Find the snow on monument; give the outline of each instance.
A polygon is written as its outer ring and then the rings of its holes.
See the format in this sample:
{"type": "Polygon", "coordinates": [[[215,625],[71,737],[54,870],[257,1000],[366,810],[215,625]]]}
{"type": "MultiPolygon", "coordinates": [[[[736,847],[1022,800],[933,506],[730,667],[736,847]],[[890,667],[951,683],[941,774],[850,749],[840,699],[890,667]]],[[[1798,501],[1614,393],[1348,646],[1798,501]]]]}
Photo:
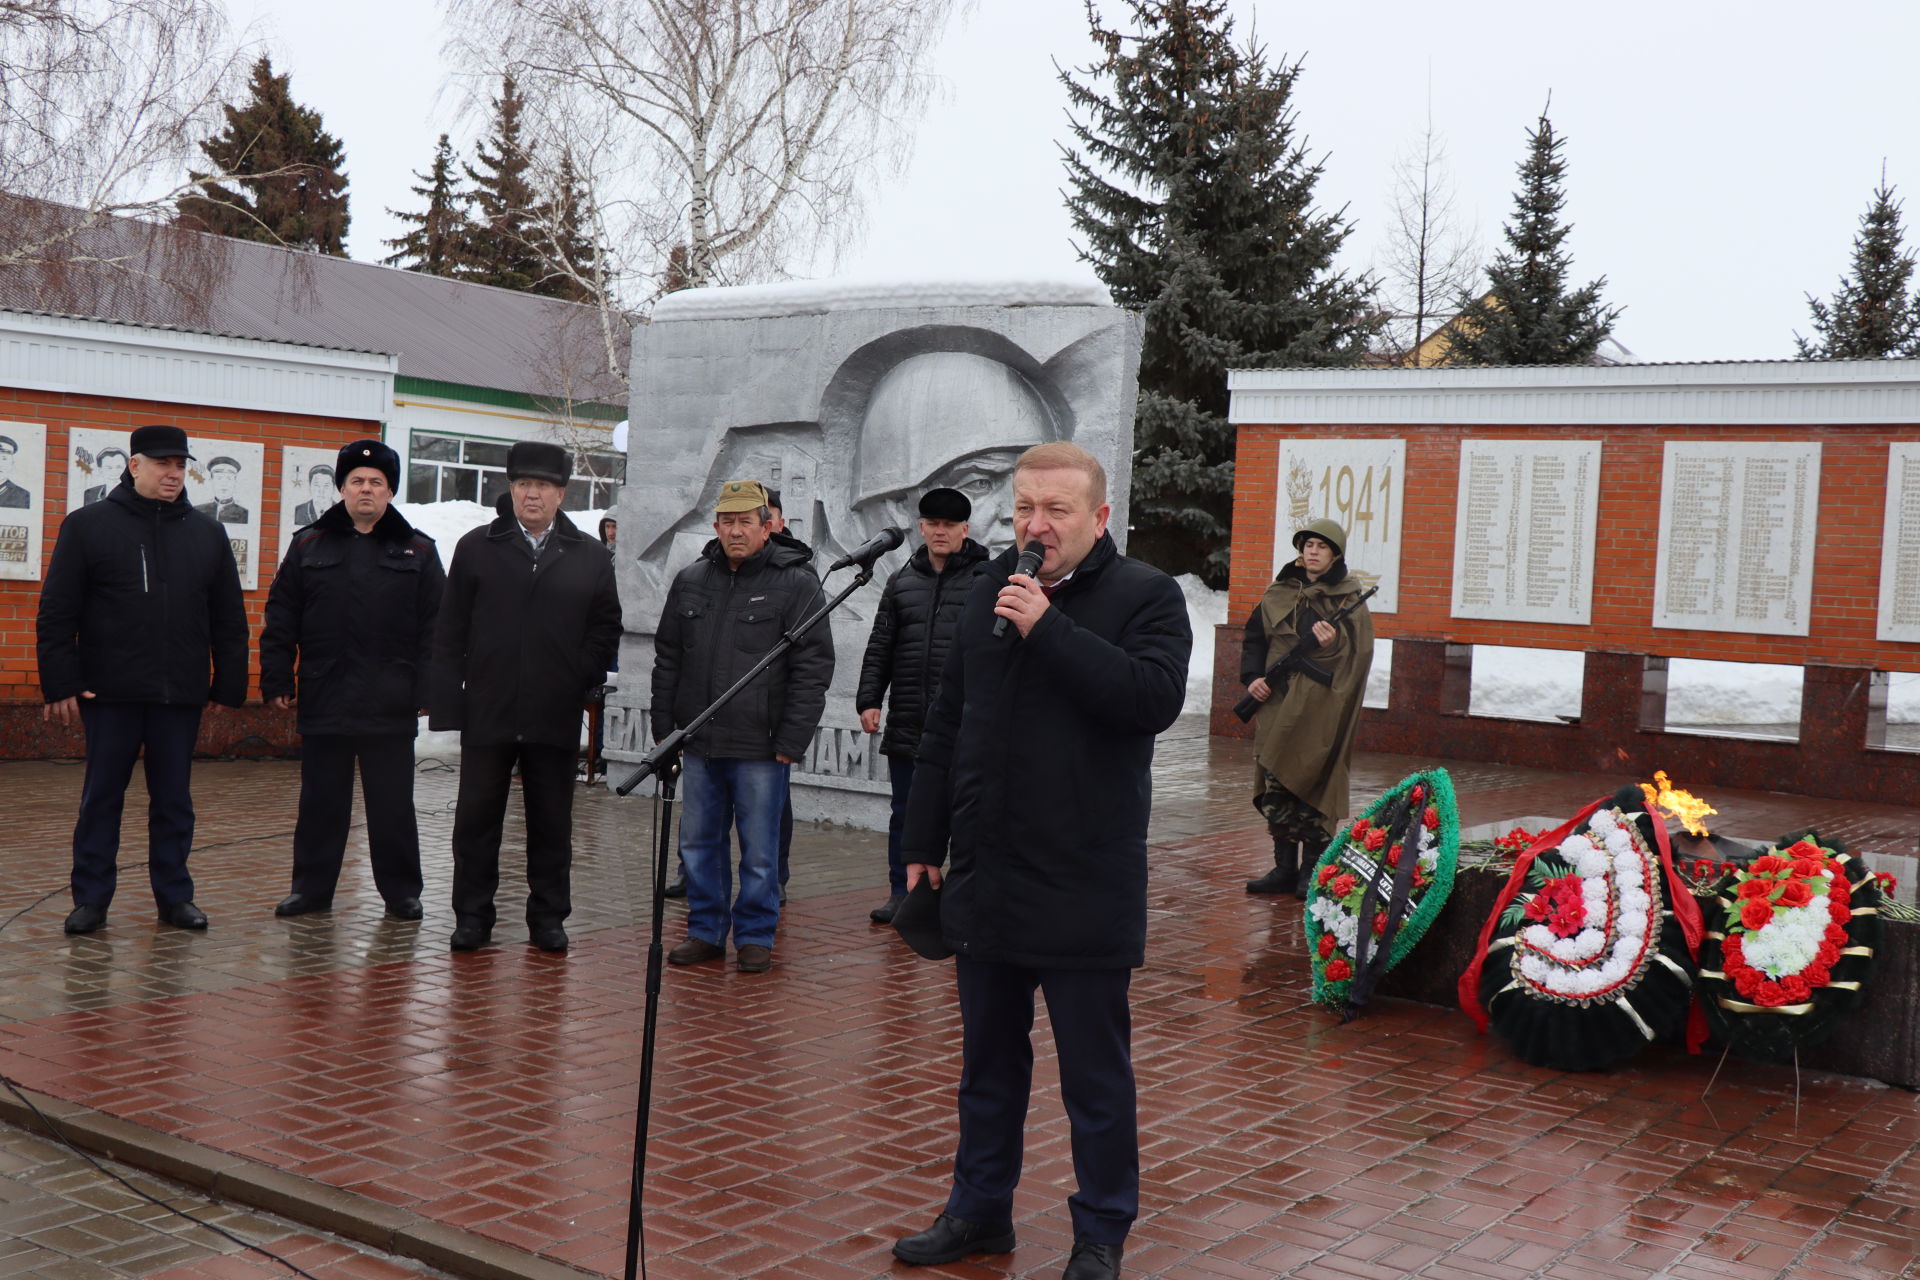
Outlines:
{"type": "MultiPolygon", "coordinates": [[[[830,282],[692,290],[667,297],[634,333],[627,480],[619,500],[620,552],[616,559],[627,630],[607,714],[606,751],[612,760],[635,761],[652,744],[645,719],[655,631],[668,585],[712,537],[712,506],[720,483],[750,477],[781,491],[790,532],[813,547],[817,572],[888,524],[908,529],[908,546],[880,560],[873,583],[856,593],[832,618],[837,670],[822,725],[793,776],[795,815],[884,829],[889,784],[877,737],[860,732],[852,695],[881,586],[919,541],[913,527],[919,494],[935,485],[958,488],[972,499],[972,535],[996,551],[1012,543],[1011,472],[1020,450],[1047,440],[1073,440],[1099,457],[1108,470],[1113,533],[1124,546],[1141,325],[1093,285],[1046,283],[860,285],[830,282]]],[[[843,570],[826,580],[829,596],[854,572],[843,570]]]]}

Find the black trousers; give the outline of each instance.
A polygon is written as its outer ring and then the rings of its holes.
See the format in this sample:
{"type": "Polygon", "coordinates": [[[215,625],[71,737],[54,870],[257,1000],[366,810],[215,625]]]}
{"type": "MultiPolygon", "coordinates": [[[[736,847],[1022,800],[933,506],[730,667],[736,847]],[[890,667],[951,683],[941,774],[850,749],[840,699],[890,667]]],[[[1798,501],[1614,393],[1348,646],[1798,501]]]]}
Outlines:
{"type": "Polygon", "coordinates": [[[377,889],[386,903],[418,898],[422,889],[418,831],[413,796],[415,768],[413,734],[311,735],[303,737],[300,796],[294,841],[293,893],[330,901],[336,889],[350,826],[354,771],[357,760],[367,821],[370,862],[377,889]]]}
{"type": "Polygon", "coordinates": [[[86,763],[80,809],[73,836],[72,894],[75,905],[108,905],[114,897],[125,792],[144,747],[144,774],[148,793],[149,881],[157,906],[192,901],[194,886],[186,865],[196,823],[190,791],[190,767],[203,707],[135,703],[108,703],[84,699],[78,701],[85,734],[86,763]]]}
{"type": "Polygon", "coordinates": [[[496,918],[494,899],[498,884],[499,851],[514,766],[520,769],[527,835],[526,874],[530,890],[525,914],[529,925],[561,922],[570,914],[571,818],[578,752],[575,748],[536,744],[463,745],[452,841],[454,860],[453,906],[458,922],[492,927],[496,918]]]}
{"type": "Polygon", "coordinates": [[[1041,969],[973,960],[956,956],[956,976],[963,1023],[963,1052],[959,1099],[959,1139],[948,1212],[968,1222],[1010,1222],[1014,1190],[1020,1177],[1033,1062],[1031,1035],[1036,987],[1043,990],[1057,1048],[1063,1100],[1070,1124],[1072,1157],[1078,1186],[1068,1201],[1076,1239],[1106,1244],[1122,1244],[1139,1210],[1139,1166],[1135,1084],[1130,1062],[1130,969],[1041,969]]]}

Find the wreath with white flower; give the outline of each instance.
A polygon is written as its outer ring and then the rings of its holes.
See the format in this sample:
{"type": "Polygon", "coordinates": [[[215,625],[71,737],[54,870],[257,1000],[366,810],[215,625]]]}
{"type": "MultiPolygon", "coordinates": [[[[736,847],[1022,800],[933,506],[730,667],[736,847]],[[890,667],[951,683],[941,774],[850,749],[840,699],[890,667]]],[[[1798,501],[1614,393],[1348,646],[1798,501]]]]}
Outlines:
{"type": "Polygon", "coordinates": [[[1830,1036],[1841,1014],[1859,1006],[1879,938],[1880,882],[1837,840],[1824,840],[1812,830],[1777,841],[1746,866],[1723,876],[1715,887],[1720,927],[1707,934],[1699,980],[1715,1034],[1744,1056],[1777,1061],[1830,1036]]]}
{"type": "Polygon", "coordinates": [[[1453,884],[1458,852],[1458,815],[1450,779],[1444,768],[1413,774],[1377,798],[1353,824],[1342,829],[1310,874],[1306,926],[1315,1001],[1351,1019],[1367,1003],[1380,978],[1420,940],[1445,902],[1453,884]]]}
{"type": "MultiPolygon", "coordinates": [[[[1664,830],[1647,815],[1637,788],[1624,788],[1555,831],[1542,836],[1517,858],[1515,870],[1482,933],[1482,952],[1461,982],[1462,1006],[1483,1025],[1497,1027],[1526,1062],[1563,1069],[1597,1069],[1625,1060],[1654,1039],[1677,1040],[1688,1027],[1694,949],[1701,930],[1698,907],[1673,868],[1664,830]]],[[[1688,1038],[1697,1045],[1705,1027],[1688,1038]]]]}

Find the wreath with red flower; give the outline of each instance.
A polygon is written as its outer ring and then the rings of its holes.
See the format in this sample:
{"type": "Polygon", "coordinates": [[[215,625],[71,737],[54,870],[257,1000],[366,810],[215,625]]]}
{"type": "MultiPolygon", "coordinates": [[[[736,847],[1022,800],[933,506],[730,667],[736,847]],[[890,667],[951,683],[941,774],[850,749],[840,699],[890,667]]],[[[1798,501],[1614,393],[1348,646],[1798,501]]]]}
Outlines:
{"type": "Polygon", "coordinates": [[[1713,1029],[1736,1053],[1764,1060],[1783,1060],[1831,1035],[1841,1015],[1860,1005],[1880,933],[1881,882],[1838,842],[1808,831],[1780,839],[1745,867],[1726,873],[1715,887],[1716,928],[1707,933],[1698,978],[1713,1029]]]}
{"type": "Polygon", "coordinates": [[[1525,1062],[1558,1069],[1591,1070],[1616,1065],[1655,1040],[1682,1041],[1695,1048],[1706,1035],[1705,1021],[1689,1024],[1691,968],[1703,921],[1674,864],[1662,828],[1646,813],[1644,795],[1630,785],[1591,805],[1559,828],[1535,835],[1524,849],[1481,932],[1478,953],[1459,982],[1461,1005],[1482,1029],[1497,1029],[1525,1062]]]}
{"type": "Polygon", "coordinates": [[[1445,902],[1452,887],[1458,855],[1458,817],[1450,779],[1444,768],[1413,774],[1377,798],[1353,824],[1341,830],[1311,873],[1306,921],[1315,1002],[1342,1013],[1342,1021],[1351,1020],[1368,1001],[1380,978],[1420,940],[1445,902]]]}

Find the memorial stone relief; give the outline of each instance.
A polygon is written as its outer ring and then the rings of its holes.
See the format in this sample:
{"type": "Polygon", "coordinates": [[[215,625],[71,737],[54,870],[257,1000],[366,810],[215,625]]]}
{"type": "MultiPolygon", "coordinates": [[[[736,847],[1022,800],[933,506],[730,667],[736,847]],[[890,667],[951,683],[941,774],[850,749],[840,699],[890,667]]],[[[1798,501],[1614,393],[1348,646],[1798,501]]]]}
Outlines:
{"type": "MultiPolygon", "coordinates": [[[[810,283],[685,291],[664,299],[634,335],[627,482],[619,498],[620,554],[616,560],[627,630],[606,715],[606,754],[615,761],[636,761],[652,743],[645,717],[654,638],[667,586],[713,536],[712,502],[722,481],[751,477],[780,491],[789,532],[813,547],[817,572],[888,525],[907,529],[908,544],[880,561],[873,581],[832,616],[837,669],[825,716],[810,753],[793,771],[795,815],[884,829],[889,783],[876,736],[861,732],[852,694],[883,582],[919,543],[914,527],[918,496],[936,485],[960,489],[972,502],[971,536],[997,551],[1012,543],[1011,475],[1018,453],[1032,444],[1069,438],[1092,451],[1108,469],[1112,532],[1124,547],[1140,325],[1092,285],[858,286],[810,283]]],[[[829,597],[852,578],[849,568],[825,579],[829,597]]]]}
{"type": "Polygon", "coordinates": [[[1403,518],[1405,475],[1405,441],[1400,439],[1288,439],[1281,444],[1278,461],[1280,504],[1274,529],[1273,572],[1294,560],[1293,533],[1315,519],[1331,518],[1339,522],[1349,535],[1345,558],[1353,576],[1367,586],[1378,586],[1378,594],[1368,603],[1372,613],[1394,613],[1398,608],[1400,533],[1403,518]]]}
{"type": "Polygon", "coordinates": [[[1920,444],[1897,443],[1890,445],[1885,501],[1877,628],[1877,639],[1905,643],[1920,642],[1920,444]]]}
{"type": "Polygon", "coordinates": [[[1598,442],[1467,440],[1461,444],[1451,614],[1456,617],[1587,625],[1591,620],[1593,559],[1602,445],[1598,442]]]}
{"type": "Polygon", "coordinates": [[[1659,627],[1806,636],[1809,628],[1821,446],[1817,443],[1668,441],[1664,449],[1653,626],[1659,627]]]}

